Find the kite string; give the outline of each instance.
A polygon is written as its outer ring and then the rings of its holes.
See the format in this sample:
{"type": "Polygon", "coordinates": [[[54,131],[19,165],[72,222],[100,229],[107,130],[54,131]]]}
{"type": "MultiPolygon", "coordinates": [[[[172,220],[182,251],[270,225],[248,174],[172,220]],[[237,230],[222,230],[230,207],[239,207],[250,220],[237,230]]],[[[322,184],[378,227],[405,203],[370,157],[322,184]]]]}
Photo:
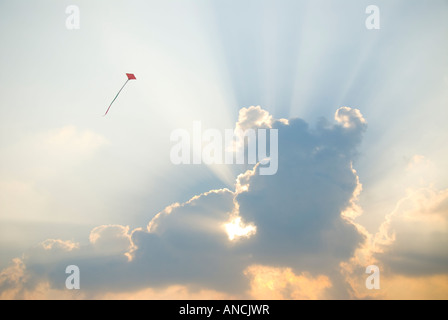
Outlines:
{"type": "Polygon", "coordinates": [[[103,115],[106,116],[108,112],[112,105],[119,95],[128,82],[130,80],[128,79],[119,91],[109,106],[105,114],[103,115]]]}

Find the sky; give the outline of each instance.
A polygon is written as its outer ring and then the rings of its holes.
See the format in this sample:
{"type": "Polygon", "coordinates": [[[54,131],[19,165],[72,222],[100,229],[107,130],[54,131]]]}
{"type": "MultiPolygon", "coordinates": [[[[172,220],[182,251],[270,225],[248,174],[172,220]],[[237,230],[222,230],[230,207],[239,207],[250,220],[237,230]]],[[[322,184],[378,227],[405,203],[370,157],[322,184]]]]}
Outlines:
{"type": "Polygon", "coordinates": [[[134,0],[60,1],[0,0],[0,273],[0,299],[448,299],[448,170],[448,126],[448,2],[444,0],[343,1],[317,0],[134,0]],[[241,128],[278,130],[278,172],[273,176],[260,175],[260,165],[175,165],[170,160],[171,133],[178,128],[191,132],[197,120],[206,128],[218,130],[241,128]],[[367,290],[365,269],[372,264],[380,268],[381,289],[367,290]],[[80,290],[66,289],[66,266],[75,264],[80,270],[80,290]],[[379,8],[380,29],[366,29],[367,7],[373,4],[379,8]],[[67,8],[72,5],[79,7],[79,29],[67,29],[67,8]],[[129,82],[106,116],[102,117],[114,96],[126,80],[126,73],[134,73],[137,79],[129,82]]]}

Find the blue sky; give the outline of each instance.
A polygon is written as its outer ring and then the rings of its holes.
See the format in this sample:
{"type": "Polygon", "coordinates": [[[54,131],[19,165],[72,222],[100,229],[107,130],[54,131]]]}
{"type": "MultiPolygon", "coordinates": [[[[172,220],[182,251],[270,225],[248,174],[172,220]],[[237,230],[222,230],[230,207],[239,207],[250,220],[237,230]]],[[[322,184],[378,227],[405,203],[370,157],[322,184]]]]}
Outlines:
{"type": "MultiPolygon", "coordinates": [[[[376,247],[394,245],[384,233],[411,213],[417,215],[418,199],[439,215],[443,226],[447,219],[444,194],[446,187],[448,96],[448,3],[444,1],[299,1],[246,0],[130,1],[22,1],[0,0],[0,7],[0,86],[0,268],[10,271],[12,259],[18,257],[32,271],[42,253],[38,247],[48,238],[80,243],[80,257],[92,257],[89,236],[96,227],[114,225],[110,234],[122,241],[140,241],[144,249],[152,234],[131,233],[136,228],[144,228],[156,215],[177,203],[183,204],[196,195],[225,188],[235,193],[231,196],[225,193],[213,206],[224,216],[235,200],[246,207],[241,217],[252,218],[261,194],[298,216],[302,214],[301,205],[289,188],[324,189],[334,180],[318,182],[309,177],[305,186],[287,177],[302,178],[286,172],[300,165],[326,174],[342,184],[351,181],[347,194],[329,195],[321,199],[329,205],[317,209],[338,214],[351,199],[359,180],[363,187],[355,201],[360,214],[352,223],[358,230],[340,251],[341,255],[330,256],[324,249],[318,257],[308,257],[309,261],[350,261],[367,240],[378,239],[376,247]],[[191,129],[194,121],[201,121],[204,127],[222,130],[235,127],[241,110],[258,105],[275,119],[300,119],[309,126],[305,131],[299,121],[282,128],[287,148],[301,148],[318,142],[330,148],[335,147],[322,134],[336,137],[349,162],[340,164],[332,153],[322,162],[296,158],[289,150],[279,151],[286,168],[270,181],[251,177],[251,185],[259,185],[260,194],[246,197],[235,191],[235,178],[244,171],[235,166],[173,166],[170,161],[170,133],[177,128],[191,129]],[[368,125],[340,137],[334,113],[344,106],[359,110],[368,125]],[[373,3],[380,8],[381,30],[367,30],[365,7],[373,3]],[[67,30],[65,8],[70,5],[80,6],[80,30],[67,30]],[[125,72],[135,73],[137,80],[129,83],[106,118],[102,117],[110,101],[126,79],[125,72]],[[330,132],[325,131],[321,119],[326,119],[330,132]],[[411,201],[406,212],[399,206],[411,201]],[[342,174],[332,177],[330,167],[342,174]],[[284,195],[274,192],[285,185],[284,195]],[[352,162],[355,174],[346,166],[352,162]]],[[[291,268],[300,283],[307,279],[322,291],[322,297],[346,297],[351,294],[336,284],[346,282],[332,270],[317,268],[313,263],[295,264],[289,257],[259,256],[251,266],[235,259],[243,253],[256,257],[260,247],[241,245],[245,250],[225,252],[232,271],[242,277],[246,266],[252,280],[265,276],[266,268],[291,268]]],[[[146,287],[154,297],[177,284],[188,291],[191,284],[222,294],[235,292],[212,281],[190,279],[186,278],[146,287]]],[[[446,242],[447,228],[436,232],[431,223],[420,233],[429,237],[426,248],[437,248],[446,242]],[[428,235],[441,234],[437,241],[428,235]]],[[[402,228],[403,237],[391,252],[414,252],[400,244],[415,231],[402,228]]],[[[386,248],[380,253],[371,248],[369,255],[374,262],[390,261],[386,248]]],[[[134,271],[139,269],[151,251],[137,250],[134,271]]],[[[391,270],[390,283],[397,281],[402,274],[384,262],[384,270],[391,270]]],[[[120,292],[119,284],[104,287],[102,294],[120,292]]],[[[42,278],[53,289],[60,289],[50,274],[42,278]]],[[[102,246],[110,259],[121,257],[124,252],[112,252],[102,246]]],[[[434,261],[446,261],[446,256],[434,249],[434,261]]],[[[204,209],[197,219],[206,221],[208,211],[204,209]]],[[[185,237],[192,239],[199,235],[189,229],[185,237]]],[[[261,236],[259,245],[267,245],[269,238],[261,236]]],[[[172,237],[160,235],[160,241],[174,241],[172,237]]],[[[56,251],[54,261],[66,262],[56,251]]],[[[131,282],[122,292],[135,291],[131,282]]],[[[168,261],[177,257],[161,256],[159,261],[168,261]]],[[[259,233],[268,220],[259,220],[259,233]]],[[[291,253],[296,244],[297,238],[291,237],[291,253]]],[[[446,276],[428,271],[427,277],[446,276]]],[[[277,269],[279,278],[290,273],[277,269]]],[[[358,120],[358,114],[350,113],[352,121],[358,120]]],[[[332,216],[331,222],[338,226],[340,221],[332,216]]],[[[286,226],[279,224],[273,235],[286,226]]],[[[446,289],[441,288],[441,296],[447,297],[446,289]]],[[[97,261],[85,267],[95,269],[97,261]]],[[[415,281],[407,272],[407,281],[415,281]]]]}

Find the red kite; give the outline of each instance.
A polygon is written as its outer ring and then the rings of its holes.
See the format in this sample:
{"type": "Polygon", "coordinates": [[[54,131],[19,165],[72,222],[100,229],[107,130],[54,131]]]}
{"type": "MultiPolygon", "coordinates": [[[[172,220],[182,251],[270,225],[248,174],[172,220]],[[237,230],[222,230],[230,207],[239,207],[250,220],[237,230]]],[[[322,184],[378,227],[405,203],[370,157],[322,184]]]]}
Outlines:
{"type": "Polygon", "coordinates": [[[126,73],[126,75],[128,79],[123,86],[119,91],[109,106],[104,116],[106,116],[109,111],[109,110],[114,102],[117,98],[121,92],[128,82],[130,80],[136,80],[136,78],[134,74],[126,73]]]}

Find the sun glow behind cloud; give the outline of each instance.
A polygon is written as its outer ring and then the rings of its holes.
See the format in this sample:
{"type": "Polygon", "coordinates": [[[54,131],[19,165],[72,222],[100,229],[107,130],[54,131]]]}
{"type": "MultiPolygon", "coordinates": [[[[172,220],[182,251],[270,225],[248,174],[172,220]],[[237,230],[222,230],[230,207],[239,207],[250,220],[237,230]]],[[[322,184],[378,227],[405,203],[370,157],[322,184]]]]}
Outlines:
{"type": "Polygon", "coordinates": [[[246,225],[242,223],[242,221],[241,217],[236,217],[229,222],[224,225],[229,238],[229,240],[235,240],[241,237],[247,237],[247,238],[255,234],[256,232],[256,226],[252,225],[246,225]]]}

